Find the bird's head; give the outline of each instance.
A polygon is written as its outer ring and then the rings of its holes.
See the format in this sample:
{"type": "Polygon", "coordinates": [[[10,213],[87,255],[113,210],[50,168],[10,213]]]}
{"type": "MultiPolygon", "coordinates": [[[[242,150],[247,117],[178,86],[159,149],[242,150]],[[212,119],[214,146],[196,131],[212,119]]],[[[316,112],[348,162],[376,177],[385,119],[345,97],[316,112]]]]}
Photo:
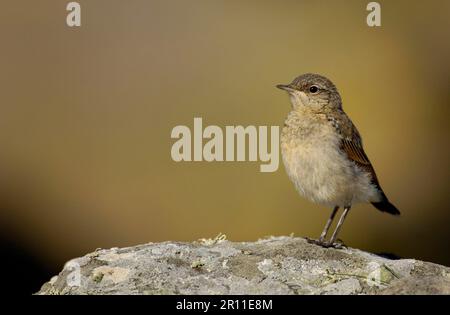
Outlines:
{"type": "Polygon", "coordinates": [[[330,80],[323,76],[316,74],[308,73],[299,76],[293,80],[290,84],[278,84],[276,87],[288,92],[293,108],[296,109],[303,106],[318,110],[323,109],[342,109],[342,103],[341,98],[334,84],[330,80]]]}

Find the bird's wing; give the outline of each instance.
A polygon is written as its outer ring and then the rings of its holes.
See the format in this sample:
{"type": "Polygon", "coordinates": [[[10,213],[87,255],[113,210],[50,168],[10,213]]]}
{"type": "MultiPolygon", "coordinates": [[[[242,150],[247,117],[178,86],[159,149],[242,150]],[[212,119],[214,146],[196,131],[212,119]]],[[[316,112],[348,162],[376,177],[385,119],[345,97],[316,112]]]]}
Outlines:
{"type": "Polygon", "coordinates": [[[342,139],[340,145],[341,150],[345,153],[348,158],[352,161],[360,168],[364,171],[368,173],[371,178],[372,182],[381,190],[375,171],[369,159],[364,151],[362,142],[361,137],[357,129],[352,122],[344,112],[339,118],[342,124],[339,130],[342,139]],[[345,126],[344,128],[341,127],[345,126]]]}
{"type": "Polygon", "coordinates": [[[357,141],[352,140],[343,138],[341,142],[341,148],[345,153],[350,160],[354,162],[357,166],[369,174],[373,183],[379,188],[379,183],[374,169],[370,161],[364,151],[361,143],[357,141]]]}
{"type": "Polygon", "coordinates": [[[364,151],[362,141],[359,132],[348,117],[342,112],[338,119],[332,117],[331,122],[336,126],[341,126],[340,128],[336,128],[341,136],[340,148],[349,160],[353,161],[357,167],[358,167],[369,175],[372,183],[380,192],[380,201],[371,202],[378,210],[395,215],[400,215],[400,212],[388,199],[381,188],[374,169],[370,161],[364,151]]]}

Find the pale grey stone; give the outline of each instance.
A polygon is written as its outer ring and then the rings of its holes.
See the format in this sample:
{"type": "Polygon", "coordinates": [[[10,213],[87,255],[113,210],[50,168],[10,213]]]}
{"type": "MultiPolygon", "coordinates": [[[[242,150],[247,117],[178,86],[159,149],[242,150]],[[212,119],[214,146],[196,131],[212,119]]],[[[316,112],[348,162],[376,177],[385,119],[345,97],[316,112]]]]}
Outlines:
{"type": "Polygon", "coordinates": [[[37,294],[240,294],[450,294],[450,268],[432,263],[411,259],[392,260],[356,249],[343,249],[323,248],[309,243],[302,238],[290,237],[271,237],[253,242],[229,242],[222,236],[215,240],[202,240],[192,243],[171,242],[151,243],[125,248],[99,249],[82,257],[71,260],[59,274],[45,283],[37,294]]]}

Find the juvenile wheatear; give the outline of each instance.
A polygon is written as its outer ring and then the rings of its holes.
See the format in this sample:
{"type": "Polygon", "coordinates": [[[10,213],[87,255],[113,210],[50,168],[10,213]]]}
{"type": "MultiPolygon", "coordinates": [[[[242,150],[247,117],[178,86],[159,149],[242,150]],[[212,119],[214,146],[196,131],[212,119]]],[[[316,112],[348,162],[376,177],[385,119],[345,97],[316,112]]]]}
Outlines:
{"type": "Polygon", "coordinates": [[[310,241],[325,247],[340,247],[336,242],[338,233],[352,205],[359,203],[371,202],[378,210],[399,216],[399,210],[389,201],[381,188],[373,167],[364,151],[360,134],[350,119],[342,109],[342,100],[335,86],[329,79],[317,74],[303,74],[287,85],[277,85],[277,87],[288,92],[292,105],[292,109],[288,115],[282,130],[281,141],[281,149],[284,164],[288,175],[301,195],[314,202],[334,208],[319,239],[310,241]],[[330,241],[326,241],[327,233],[340,206],[344,208],[343,212],[330,241]]]}

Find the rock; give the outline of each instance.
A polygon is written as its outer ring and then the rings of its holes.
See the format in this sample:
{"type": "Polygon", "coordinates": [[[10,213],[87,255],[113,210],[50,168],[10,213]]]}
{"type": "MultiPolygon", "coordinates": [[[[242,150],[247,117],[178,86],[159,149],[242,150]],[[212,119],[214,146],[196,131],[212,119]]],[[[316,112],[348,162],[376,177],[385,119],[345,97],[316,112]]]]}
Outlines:
{"type": "Polygon", "coordinates": [[[286,237],[272,237],[254,242],[231,242],[224,239],[223,235],[217,238],[190,243],[173,242],[153,243],[124,248],[100,249],[83,257],[69,261],[59,275],[44,284],[38,294],[44,295],[51,294],[450,294],[450,268],[432,263],[411,259],[392,260],[356,249],[327,249],[308,243],[304,238],[286,237]]]}

